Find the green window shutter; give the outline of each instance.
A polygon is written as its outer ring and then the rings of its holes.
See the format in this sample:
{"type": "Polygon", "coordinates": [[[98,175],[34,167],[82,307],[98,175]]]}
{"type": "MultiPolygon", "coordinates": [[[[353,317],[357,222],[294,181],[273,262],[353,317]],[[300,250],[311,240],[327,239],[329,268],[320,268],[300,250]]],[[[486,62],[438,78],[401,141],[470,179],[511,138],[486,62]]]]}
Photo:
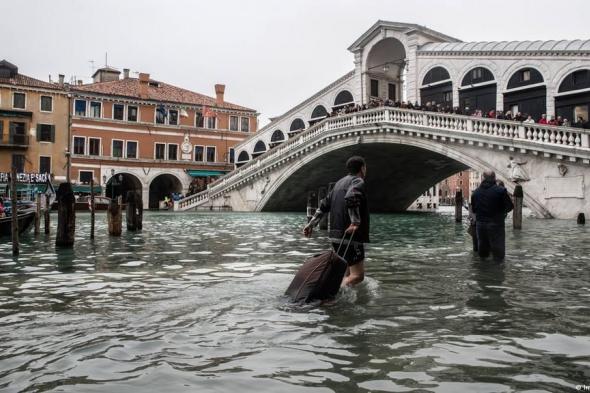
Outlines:
{"type": "Polygon", "coordinates": [[[41,124],[37,124],[36,129],[36,137],[37,141],[40,141],[41,139],[41,124]]]}
{"type": "Polygon", "coordinates": [[[55,125],[51,125],[51,142],[55,142],[55,125]]]}

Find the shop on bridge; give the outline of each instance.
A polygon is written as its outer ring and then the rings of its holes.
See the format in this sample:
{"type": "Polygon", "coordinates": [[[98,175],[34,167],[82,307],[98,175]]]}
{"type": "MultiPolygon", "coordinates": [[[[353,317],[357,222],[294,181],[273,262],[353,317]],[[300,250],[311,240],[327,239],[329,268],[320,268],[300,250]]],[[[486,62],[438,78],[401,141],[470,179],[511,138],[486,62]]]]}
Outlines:
{"type": "Polygon", "coordinates": [[[543,77],[539,71],[533,68],[524,68],[517,71],[511,76],[507,85],[507,89],[504,93],[504,111],[511,111],[513,115],[519,112],[525,116],[530,115],[536,122],[540,119],[542,114],[546,114],[546,97],[547,91],[543,77]]]}
{"type": "Polygon", "coordinates": [[[453,103],[452,88],[453,90],[452,81],[448,71],[442,67],[433,67],[425,76],[422,82],[422,86],[420,89],[420,103],[425,106],[428,102],[432,105],[440,105],[443,107],[452,107],[453,103]]]}
{"type": "Polygon", "coordinates": [[[468,72],[463,79],[459,91],[459,99],[460,107],[466,114],[470,115],[476,110],[480,110],[486,113],[496,109],[496,102],[497,84],[491,71],[483,67],[476,67],[468,72]]]}
{"type": "Polygon", "coordinates": [[[587,69],[574,72],[566,76],[560,85],[555,100],[556,114],[561,117],[570,121],[574,126],[590,128],[589,118],[590,102],[590,70],[587,69]]]}

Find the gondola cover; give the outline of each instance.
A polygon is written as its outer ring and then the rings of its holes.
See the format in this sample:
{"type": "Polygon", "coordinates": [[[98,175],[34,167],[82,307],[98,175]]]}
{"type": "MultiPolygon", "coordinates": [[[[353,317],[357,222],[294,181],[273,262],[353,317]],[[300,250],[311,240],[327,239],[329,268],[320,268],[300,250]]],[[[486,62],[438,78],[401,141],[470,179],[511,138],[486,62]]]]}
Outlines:
{"type": "Polygon", "coordinates": [[[290,297],[293,302],[304,302],[306,303],[318,300],[326,300],[334,298],[337,294],[346,271],[347,267],[346,261],[334,251],[330,250],[316,255],[306,260],[294,277],[285,294],[290,297]]]}

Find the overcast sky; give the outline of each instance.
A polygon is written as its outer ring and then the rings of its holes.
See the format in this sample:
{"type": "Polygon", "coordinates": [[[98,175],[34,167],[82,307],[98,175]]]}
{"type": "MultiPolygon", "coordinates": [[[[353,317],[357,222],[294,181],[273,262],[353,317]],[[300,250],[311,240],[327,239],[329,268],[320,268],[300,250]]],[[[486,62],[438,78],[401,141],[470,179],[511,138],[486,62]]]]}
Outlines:
{"type": "Polygon", "coordinates": [[[91,59],[96,67],[104,65],[106,51],[109,65],[119,68],[130,68],[132,72],[149,72],[154,79],[213,96],[215,83],[226,83],[226,100],[258,110],[262,124],[266,124],[268,117],[279,115],[353,68],[353,55],[345,49],[378,19],[420,24],[465,41],[533,40],[590,38],[590,0],[500,0],[484,2],[473,0],[414,1],[382,0],[237,0],[233,1],[145,0],[107,0],[93,1],[71,0],[0,0],[0,38],[0,57],[17,65],[21,73],[45,80],[60,73],[89,81],[92,73],[91,59]]]}

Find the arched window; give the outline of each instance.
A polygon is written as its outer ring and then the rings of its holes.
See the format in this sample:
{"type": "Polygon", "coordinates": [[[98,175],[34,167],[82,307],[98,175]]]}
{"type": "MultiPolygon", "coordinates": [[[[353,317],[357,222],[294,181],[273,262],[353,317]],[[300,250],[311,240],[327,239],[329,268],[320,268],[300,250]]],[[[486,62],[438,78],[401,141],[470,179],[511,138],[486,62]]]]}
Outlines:
{"type": "Polygon", "coordinates": [[[477,67],[470,70],[464,77],[462,81],[461,86],[466,86],[474,84],[486,82],[495,80],[494,76],[491,71],[486,68],[482,67],[477,67]]]}
{"type": "Polygon", "coordinates": [[[285,139],[284,133],[280,130],[279,129],[274,131],[271,137],[271,142],[274,143],[279,143],[284,141],[285,139]]]}
{"type": "Polygon", "coordinates": [[[289,133],[292,133],[300,131],[304,129],[305,129],[305,124],[303,120],[299,118],[295,118],[291,123],[289,133]]]}
{"type": "Polygon", "coordinates": [[[575,71],[567,75],[561,83],[558,90],[559,93],[590,88],[590,69],[585,69],[581,70],[575,71]]]}
{"type": "Polygon", "coordinates": [[[349,91],[345,90],[344,90],[337,94],[334,102],[334,106],[335,108],[354,103],[354,99],[352,95],[349,91]]]}
{"type": "Polygon", "coordinates": [[[507,85],[507,91],[503,94],[504,108],[504,112],[511,111],[514,116],[520,112],[522,116],[530,116],[536,120],[540,119],[543,113],[546,113],[546,87],[543,83],[544,79],[542,75],[538,70],[529,67],[519,69],[511,75],[507,85]]]}
{"type": "Polygon", "coordinates": [[[543,83],[544,79],[541,73],[537,70],[533,68],[522,68],[514,73],[510,78],[506,89],[511,89],[525,86],[533,84],[543,83]]]}
{"type": "Polygon", "coordinates": [[[328,113],[324,106],[320,105],[317,105],[312,112],[311,119],[312,120],[317,120],[325,118],[328,114],[328,113]]]}
{"type": "Polygon", "coordinates": [[[250,160],[249,154],[245,151],[243,151],[238,155],[238,159],[237,161],[238,163],[242,163],[246,162],[250,160]]]}
{"type": "Polygon", "coordinates": [[[434,83],[442,81],[450,80],[451,79],[448,71],[444,67],[437,66],[428,71],[423,80],[422,85],[425,86],[434,83]]]}
{"type": "Polygon", "coordinates": [[[264,153],[266,150],[266,146],[264,142],[259,140],[254,146],[253,155],[257,153],[264,153]]]}
{"type": "Polygon", "coordinates": [[[556,114],[564,119],[568,119],[569,122],[577,127],[590,128],[590,69],[583,69],[572,72],[565,77],[559,86],[558,91],[560,93],[555,99],[556,114]]]}

